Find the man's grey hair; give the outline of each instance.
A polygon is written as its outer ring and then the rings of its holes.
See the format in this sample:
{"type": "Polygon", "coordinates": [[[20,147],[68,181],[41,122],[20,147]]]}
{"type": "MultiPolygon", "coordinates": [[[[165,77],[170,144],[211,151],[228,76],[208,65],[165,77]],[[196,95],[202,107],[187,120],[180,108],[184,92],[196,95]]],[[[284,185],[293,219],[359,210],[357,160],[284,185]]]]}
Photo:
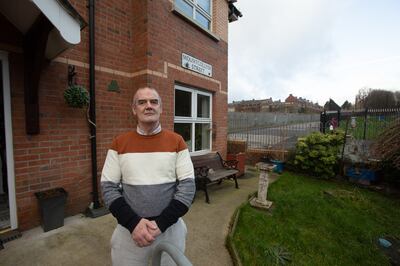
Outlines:
{"type": "Polygon", "coordinates": [[[162,101],[160,96],[158,92],[155,88],[149,87],[141,87],[140,89],[139,87],[133,96],[132,101],[132,105],[136,105],[137,99],[137,95],[140,90],[147,89],[153,90],[156,94],[159,101],[159,105],[161,106],[162,101]]]}

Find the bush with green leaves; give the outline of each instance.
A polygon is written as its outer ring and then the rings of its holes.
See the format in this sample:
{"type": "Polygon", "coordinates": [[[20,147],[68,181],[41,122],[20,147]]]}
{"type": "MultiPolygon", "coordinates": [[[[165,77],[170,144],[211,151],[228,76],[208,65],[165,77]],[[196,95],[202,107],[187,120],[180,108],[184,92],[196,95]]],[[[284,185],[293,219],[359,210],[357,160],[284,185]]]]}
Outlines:
{"type": "Polygon", "coordinates": [[[70,107],[77,108],[81,108],[88,105],[89,103],[89,94],[86,88],[82,86],[78,85],[72,85],[67,88],[64,93],[64,98],[66,102],[70,107]]]}
{"type": "Polygon", "coordinates": [[[296,147],[296,152],[294,160],[294,165],[297,169],[319,178],[328,179],[334,176],[335,172],[334,170],[338,163],[340,151],[344,141],[344,131],[335,131],[325,134],[318,132],[314,132],[303,138],[299,138],[296,147]]]}

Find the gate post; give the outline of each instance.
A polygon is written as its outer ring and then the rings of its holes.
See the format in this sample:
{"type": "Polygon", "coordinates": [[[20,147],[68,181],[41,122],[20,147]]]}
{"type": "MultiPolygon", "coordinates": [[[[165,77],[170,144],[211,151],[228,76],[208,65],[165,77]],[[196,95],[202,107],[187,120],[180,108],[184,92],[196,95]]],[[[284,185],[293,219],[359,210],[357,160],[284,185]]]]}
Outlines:
{"type": "Polygon", "coordinates": [[[321,111],[320,118],[320,132],[324,133],[325,135],[325,131],[326,115],[326,111],[325,109],[322,113],[321,111]]]}
{"type": "Polygon", "coordinates": [[[366,135],[367,119],[368,109],[366,106],[364,116],[364,127],[363,138],[364,140],[366,139],[366,135]]]}

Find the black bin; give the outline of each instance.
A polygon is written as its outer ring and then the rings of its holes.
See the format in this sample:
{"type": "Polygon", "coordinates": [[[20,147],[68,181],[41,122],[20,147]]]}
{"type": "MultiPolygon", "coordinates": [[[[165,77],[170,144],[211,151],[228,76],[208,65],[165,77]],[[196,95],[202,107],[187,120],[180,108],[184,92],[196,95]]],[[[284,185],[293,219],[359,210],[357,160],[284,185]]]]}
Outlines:
{"type": "Polygon", "coordinates": [[[42,225],[44,232],[45,232],[64,226],[64,213],[66,201],[68,194],[63,188],[56,188],[34,193],[39,202],[39,206],[42,220],[42,225]]]}

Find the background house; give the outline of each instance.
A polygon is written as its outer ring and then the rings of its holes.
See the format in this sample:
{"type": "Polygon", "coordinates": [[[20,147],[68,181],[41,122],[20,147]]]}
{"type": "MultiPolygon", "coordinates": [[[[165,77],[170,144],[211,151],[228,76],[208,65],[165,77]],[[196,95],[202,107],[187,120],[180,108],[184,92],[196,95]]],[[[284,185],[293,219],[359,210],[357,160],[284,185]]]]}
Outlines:
{"type": "Polygon", "coordinates": [[[284,103],[280,100],[273,101],[271,97],[267,99],[257,100],[250,100],[234,101],[229,104],[229,112],[274,112],[297,113],[319,113],[323,108],[317,104],[310,101],[301,97],[297,98],[291,94],[285,99],[284,103]]]}
{"type": "Polygon", "coordinates": [[[330,100],[326,102],[324,106],[324,109],[328,111],[340,111],[341,109],[341,108],[334,100],[330,99],[328,99],[330,100]]]}

